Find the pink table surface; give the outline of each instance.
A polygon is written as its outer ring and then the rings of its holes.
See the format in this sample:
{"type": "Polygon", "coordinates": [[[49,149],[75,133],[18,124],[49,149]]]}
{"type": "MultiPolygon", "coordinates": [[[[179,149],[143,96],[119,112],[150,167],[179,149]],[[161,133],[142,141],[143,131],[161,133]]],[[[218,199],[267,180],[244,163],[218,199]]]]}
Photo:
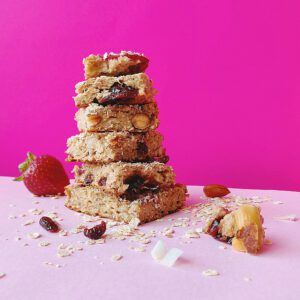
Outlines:
{"type": "MultiPolygon", "coordinates": [[[[0,281],[0,299],[168,299],[227,299],[300,299],[300,246],[299,221],[293,222],[278,221],[276,217],[289,214],[300,216],[300,193],[281,191],[249,190],[231,189],[236,194],[247,196],[271,196],[274,201],[283,201],[282,205],[276,205],[271,202],[261,204],[266,228],[266,237],[272,241],[272,245],[265,246],[264,251],[258,256],[235,252],[229,247],[223,251],[218,248],[222,244],[203,234],[199,239],[193,239],[191,244],[181,244],[179,238],[187,229],[177,228],[174,238],[162,238],[168,246],[176,246],[185,252],[173,268],[165,267],[153,261],[150,255],[155,239],[147,247],[146,252],[138,253],[127,248],[135,244],[129,241],[108,240],[105,244],[89,245],[76,243],[87,239],[81,233],[64,237],[44,231],[38,224],[39,216],[32,216],[27,210],[37,207],[47,212],[56,211],[63,220],[60,224],[65,230],[69,230],[83,221],[64,206],[64,197],[57,199],[32,197],[22,184],[14,182],[9,177],[0,177],[0,272],[7,273],[0,281]],[[61,258],[56,255],[59,243],[72,244],[82,246],[84,251],[76,251],[72,256],[61,258]],[[204,277],[201,272],[209,268],[216,269],[221,275],[214,277],[204,277]],[[37,240],[28,239],[26,235],[31,232],[39,232],[43,236],[37,240]],[[123,254],[123,259],[117,262],[111,262],[110,258],[114,254],[123,254]],[[44,261],[65,265],[60,268],[43,265],[44,261]],[[38,243],[47,239],[51,244],[47,247],[39,247],[38,243]],[[36,220],[34,224],[27,226],[20,225],[29,219],[36,220]],[[18,215],[17,219],[9,219],[8,215],[18,215]],[[15,242],[15,236],[21,236],[21,240],[15,242]],[[246,281],[244,277],[251,278],[251,281],[246,281]],[[25,212],[26,217],[18,217],[25,212]],[[40,204],[33,204],[37,200],[40,204]],[[28,246],[22,245],[28,242],[28,246]]],[[[202,187],[189,186],[190,198],[187,204],[193,204],[201,201],[202,187]]],[[[148,231],[152,229],[158,230],[171,225],[167,218],[162,222],[154,222],[142,226],[142,230],[148,231]]],[[[187,216],[182,211],[169,217],[175,218],[187,216]]]]}

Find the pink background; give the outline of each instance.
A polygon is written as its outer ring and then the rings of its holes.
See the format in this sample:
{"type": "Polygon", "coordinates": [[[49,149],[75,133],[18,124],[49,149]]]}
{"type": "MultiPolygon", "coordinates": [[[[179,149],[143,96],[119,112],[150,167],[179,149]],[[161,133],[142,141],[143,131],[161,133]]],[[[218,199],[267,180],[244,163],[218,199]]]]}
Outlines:
{"type": "MultiPolygon", "coordinates": [[[[199,1],[89,1],[28,1],[1,1],[0,8],[1,101],[0,120],[1,157],[0,164],[0,175],[17,175],[17,162],[22,161],[28,149],[38,154],[50,153],[64,161],[66,138],[78,132],[73,117],[75,110],[72,98],[75,84],[83,79],[82,58],[91,53],[100,53],[125,49],[143,52],[152,60],[148,72],[159,92],[157,99],[160,109],[161,126],[160,130],[165,136],[165,144],[180,181],[190,184],[221,183],[232,187],[300,190],[300,174],[299,99],[300,7],[297,1],[199,1]]],[[[69,171],[72,164],[66,164],[69,171]]]]}

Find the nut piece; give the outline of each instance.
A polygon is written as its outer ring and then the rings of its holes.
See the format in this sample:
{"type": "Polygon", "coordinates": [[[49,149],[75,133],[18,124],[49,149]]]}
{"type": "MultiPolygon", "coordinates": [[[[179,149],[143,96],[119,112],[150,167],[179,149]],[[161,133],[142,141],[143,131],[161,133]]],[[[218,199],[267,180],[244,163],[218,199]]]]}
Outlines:
{"type": "Polygon", "coordinates": [[[94,77],[96,77],[99,73],[101,66],[101,62],[102,64],[103,60],[101,57],[94,55],[90,55],[83,60],[85,73],[86,75],[86,79],[94,77]]]}
{"type": "Polygon", "coordinates": [[[96,114],[90,114],[86,116],[87,122],[89,126],[95,126],[101,122],[101,116],[100,116],[96,114]]]}
{"type": "Polygon", "coordinates": [[[133,126],[137,129],[143,130],[149,127],[150,125],[150,120],[148,116],[144,114],[137,114],[132,118],[131,122],[132,121],[133,126]]]}
{"type": "Polygon", "coordinates": [[[234,216],[236,229],[236,234],[232,241],[233,248],[238,251],[245,251],[250,253],[255,254],[261,250],[262,248],[264,237],[264,230],[262,226],[262,219],[260,215],[260,209],[252,205],[244,205],[234,212],[234,216]]]}
{"type": "Polygon", "coordinates": [[[215,184],[211,185],[208,185],[203,188],[204,193],[206,196],[207,197],[213,198],[218,197],[223,197],[229,194],[230,192],[228,188],[224,186],[215,184]]]}

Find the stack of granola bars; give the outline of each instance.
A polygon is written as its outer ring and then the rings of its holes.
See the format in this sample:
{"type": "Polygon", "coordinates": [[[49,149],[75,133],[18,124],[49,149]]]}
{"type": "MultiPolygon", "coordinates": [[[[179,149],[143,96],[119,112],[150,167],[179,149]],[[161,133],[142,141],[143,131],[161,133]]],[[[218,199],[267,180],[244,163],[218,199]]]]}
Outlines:
{"type": "Polygon", "coordinates": [[[127,222],[138,219],[140,223],[148,222],[162,217],[179,209],[184,203],[186,196],[186,186],[175,183],[175,175],[173,169],[166,165],[167,157],[162,146],[163,136],[155,130],[159,124],[157,104],[154,99],[156,92],[150,79],[144,72],[148,65],[148,59],[141,54],[123,51],[119,54],[91,55],[84,59],[86,81],[80,82],[76,86],[75,104],[79,109],[75,116],[80,134],[68,138],[68,161],[74,161],[83,162],[82,166],[74,166],[75,184],[66,188],[67,199],[66,206],[76,211],[127,222]]]}

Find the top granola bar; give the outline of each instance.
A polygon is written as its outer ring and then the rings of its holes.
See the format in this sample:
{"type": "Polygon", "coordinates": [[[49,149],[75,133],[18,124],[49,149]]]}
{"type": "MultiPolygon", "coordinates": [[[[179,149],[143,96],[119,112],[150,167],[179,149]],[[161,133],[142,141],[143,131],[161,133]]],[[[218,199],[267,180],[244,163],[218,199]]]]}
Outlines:
{"type": "Polygon", "coordinates": [[[103,56],[99,55],[90,55],[83,60],[85,75],[86,79],[105,75],[106,76],[115,76],[126,75],[144,72],[148,66],[149,60],[145,56],[141,54],[128,51],[122,51],[118,54],[112,53],[105,53],[103,56]]]}

